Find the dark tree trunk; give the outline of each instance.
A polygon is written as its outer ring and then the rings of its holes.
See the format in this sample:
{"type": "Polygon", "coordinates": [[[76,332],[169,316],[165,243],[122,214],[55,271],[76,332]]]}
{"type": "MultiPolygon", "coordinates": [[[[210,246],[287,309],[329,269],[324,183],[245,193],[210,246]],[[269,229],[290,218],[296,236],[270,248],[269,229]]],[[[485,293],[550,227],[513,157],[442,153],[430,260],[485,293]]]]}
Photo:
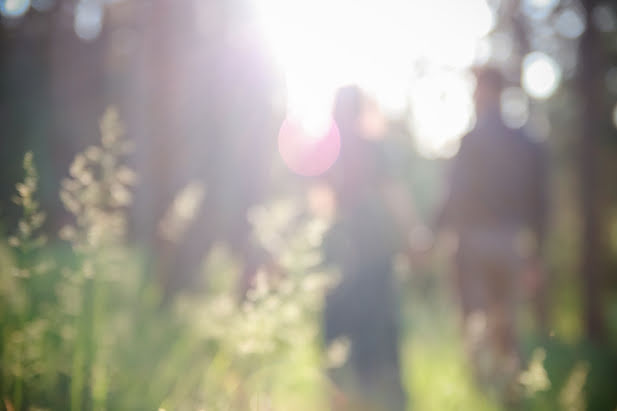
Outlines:
{"type": "Polygon", "coordinates": [[[578,88],[581,111],[580,162],[580,186],[582,221],[581,278],[585,334],[591,341],[600,342],[604,339],[605,333],[602,305],[602,290],[603,266],[601,262],[603,242],[601,225],[602,219],[602,210],[600,198],[599,149],[603,127],[603,103],[602,80],[604,76],[602,53],[597,31],[594,28],[590,16],[596,1],[588,0],[583,2],[587,13],[587,29],[581,38],[579,48],[579,61],[578,88]]]}

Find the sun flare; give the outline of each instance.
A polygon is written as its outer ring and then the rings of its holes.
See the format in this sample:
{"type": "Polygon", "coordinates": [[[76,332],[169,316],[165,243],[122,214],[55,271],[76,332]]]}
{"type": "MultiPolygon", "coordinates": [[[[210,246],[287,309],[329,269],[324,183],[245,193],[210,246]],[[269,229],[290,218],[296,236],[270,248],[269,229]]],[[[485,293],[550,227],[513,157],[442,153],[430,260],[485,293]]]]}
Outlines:
{"type": "Polygon", "coordinates": [[[495,20],[491,9],[484,0],[436,0],[429,2],[417,0],[314,0],[309,2],[294,0],[255,0],[255,8],[259,24],[278,66],[284,74],[288,93],[288,114],[299,121],[306,130],[307,138],[319,138],[329,126],[329,118],[333,95],[338,86],[353,83],[358,84],[376,99],[390,117],[408,116],[411,130],[421,153],[430,156],[447,156],[452,154],[452,141],[458,139],[467,130],[473,116],[467,70],[474,63],[480,41],[492,29],[495,20]],[[426,81],[439,87],[426,87],[426,81]]]}

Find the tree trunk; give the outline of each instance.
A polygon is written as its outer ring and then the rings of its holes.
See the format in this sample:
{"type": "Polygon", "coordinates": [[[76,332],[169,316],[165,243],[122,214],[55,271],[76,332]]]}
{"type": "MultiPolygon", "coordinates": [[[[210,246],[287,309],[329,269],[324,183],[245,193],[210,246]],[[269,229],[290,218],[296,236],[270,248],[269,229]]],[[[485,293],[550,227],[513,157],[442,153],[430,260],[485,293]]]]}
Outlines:
{"type": "Polygon", "coordinates": [[[602,265],[601,260],[603,243],[601,226],[602,218],[602,211],[600,197],[600,179],[598,162],[603,120],[602,115],[603,109],[602,81],[604,77],[602,54],[600,40],[591,20],[591,13],[597,1],[589,0],[583,2],[587,13],[587,29],[580,39],[578,85],[581,114],[580,156],[579,161],[582,222],[581,277],[585,334],[592,341],[601,342],[605,335],[602,305],[602,265]]]}

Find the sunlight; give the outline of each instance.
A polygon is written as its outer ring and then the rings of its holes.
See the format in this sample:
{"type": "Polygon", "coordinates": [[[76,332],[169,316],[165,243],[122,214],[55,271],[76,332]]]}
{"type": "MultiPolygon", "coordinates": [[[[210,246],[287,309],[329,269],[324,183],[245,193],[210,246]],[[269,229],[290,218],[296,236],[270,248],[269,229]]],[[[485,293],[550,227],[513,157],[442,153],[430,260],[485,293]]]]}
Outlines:
{"type": "Polygon", "coordinates": [[[555,23],[556,31],[561,35],[567,38],[574,39],[582,35],[586,28],[585,17],[582,12],[574,8],[563,10],[557,17],[555,23]]]}
{"type": "Polygon", "coordinates": [[[522,84],[527,93],[532,97],[539,99],[545,99],[551,96],[556,90],[561,80],[561,70],[558,64],[549,56],[540,52],[531,52],[523,60],[522,84]]]}
{"type": "MultiPolygon", "coordinates": [[[[388,116],[398,118],[406,114],[409,108],[414,109],[414,121],[409,122],[417,139],[426,141],[421,146],[442,147],[444,141],[459,138],[466,128],[472,112],[467,108],[469,98],[461,96],[461,92],[472,93],[469,88],[459,85],[447,93],[447,109],[435,102],[429,103],[430,108],[412,106],[424,103],[412,89],[419,76],[446,70],[462,74],[475,62],[481,40],[495,25],[494,13],[484,0],[438,0],[427,2],[416,0],[366,0],[362,1],[340,0],[315,0],[310,2],[295,0],[255,0],[254,4],[258,23],[277,65],[284,74],[288,94],[287,113],[303,127],[305,139],[319,139],[329,128],[329,116],[335,91],[340,86],[352,83],[358,84],[377,100],[388,116]],[[434,120],[445,115],[455,115],[447,122],[434,120]]],[[[451,155],[450,149],[433,155],[451,155]]],[[[455,80],[449,79],[447,84],[454,84],[455,80]]]]}
{"type": "Polygon", "coordinates": [[[461,135],[470,129],[473,123],[474,111],[474,106],[472,98],[473,86],[470,76],[453,72],[435,72],[418,80],[414,85],[412,93],[412,115],[409,120],[413,129],[417,130],[415,143],[419,152],[426,157],[452,156],[456,153],[461,135]]]}
{"type": "Polygon", "coordinates": [[[560,0],[523,0],[522,5],[522,10],[525,14],[531,18],[536,20],[540,20],[545,18],[549,16],[552,11],[556,8],[560,0]]]}
{"type": "Polygon", "coordinates": [[[103,5],[97,2],[79,2],[76,7],[74,18],[74,30],[79,38],[85,41],[91,41],[97,38],[102,29],[103,21],[103,13],[104,15],[103,5]]]}
{"type": "Polygon", "coordinates": [[[520,87],[508,87],[502,92],[501,99],[501,112],[504,123],[509,127],[515,129],[523,127],[527,122],[529,118],[529,102],[526,94],[520,87]]]}
{"type": "Polygon", "coordinates": [[[334,122],[330,120],[327,130],[318,138],[311,136],[307,136],[307,131],[303,124],[291,118],[287,118],[283,123],[279,132],[278,142],[279,152],[283,160],[289,169],[302,176],[316,176],[321,174],[328,170],[335,162],[338,157],[340,149],[340,136],[338,128],[334,122]]]}
{"type": "Polygon", "coordinates": [[[7,17],[14,18],[20,17],[24,15],[28,10],[30,6],[30,0],[5,0],[0,2],[0,14],[7,17]]]}

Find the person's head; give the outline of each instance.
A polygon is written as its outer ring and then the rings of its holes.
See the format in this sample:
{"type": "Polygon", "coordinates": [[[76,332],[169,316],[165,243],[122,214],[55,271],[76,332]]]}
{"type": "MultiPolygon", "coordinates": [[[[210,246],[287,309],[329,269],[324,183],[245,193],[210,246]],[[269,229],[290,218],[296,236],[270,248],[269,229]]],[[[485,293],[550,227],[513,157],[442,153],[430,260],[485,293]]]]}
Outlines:
{"type": "Polygon", "coordinates": [[[501,93],[505,85],[505,81],[503,75],[498,69],[491,67],[479,67],[474,69],[474,73],[476,78],[476,87],[474,95],[476,107],[476,111],[479,116],[492,111],[499,109],[501,93]]]}
{"type": "Polygon", "coordinates": [[[370,97],[359,87],[355,85],[348,85],[340,88],[337,92],[335,98],[333,112],[333,117],[342,134],[351,135],[368,140],[377,140],[383,137],[385,133],[386,123],[385,119],[376,101],[370,97]]]}
{"type": "Polygon", "coordinates": [[[379,174],[376,159],[376,147],[371,140],[378,140],[385,135],[385,120],[376,102],[357,86],[341,87],[336,93],[333,110],[333,117],[339,129],[341,138],[341,149],[338,162],[338,178],[332,186],[337,194],[339,204],[353,204],[357,196],[372,184],[379,174]]]}

